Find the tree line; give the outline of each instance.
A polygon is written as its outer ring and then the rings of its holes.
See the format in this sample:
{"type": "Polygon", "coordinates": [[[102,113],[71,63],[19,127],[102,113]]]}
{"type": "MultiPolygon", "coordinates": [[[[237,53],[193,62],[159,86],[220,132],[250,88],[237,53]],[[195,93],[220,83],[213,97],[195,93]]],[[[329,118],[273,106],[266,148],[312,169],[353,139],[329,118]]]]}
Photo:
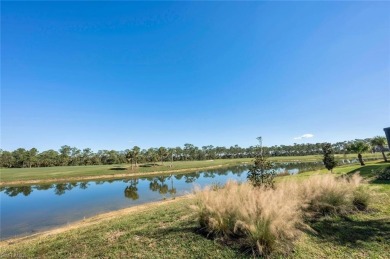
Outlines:
{"type": "MultiPolygon", "coordinates": [[[[35,148],[28,150],[23,148],[19,148],[13,151],[0,150],[0,166],[4,168],[13,168],[67,166],[94,165],[104,165],[130,163],[135,166],[139,163],[163,163],[166,161],[183,161],[206,160],[220,159],[243,158],[252,158],[256,156],[257,146],[251,146],[246,148],[236,145],[228,147],[218,146],[215,147],[211,145],[199,147],[187,143],[182,147],[177,147],[169,148],[165,147],[142,149],[137,146],[122,151],[108,150],[100,150],[94,153],[90,148],[80,149],[66,145],[62,146],[58,151],[52,149],[40,152],[35,148]]],[[[302,144],[298,144],[294,143],[294,145],[277,145],[268,147],[264,145],[263,152],[269,156],[292,156],[321,155],[324,143],[318,143],[312,144],[308,143],[302,144]]],[[[377,138],[359,139],[348,141],[338,142],[331,145],[335,154],[345,154],[353,152],[349,147],[361,143],[367,145],[377,138]]],[[[384,150],[386,142],[379,145],[371,145],[370,149],[372,152],[384,150]]]]}

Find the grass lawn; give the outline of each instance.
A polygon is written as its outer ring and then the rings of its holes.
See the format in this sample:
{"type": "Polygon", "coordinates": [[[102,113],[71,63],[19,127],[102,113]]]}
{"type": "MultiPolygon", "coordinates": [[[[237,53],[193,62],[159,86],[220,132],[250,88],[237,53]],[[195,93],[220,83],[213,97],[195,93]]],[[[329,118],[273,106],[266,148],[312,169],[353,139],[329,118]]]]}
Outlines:
{"type": "MultiPolygon", "coordinates": [[[[115,165],[76,166],[43,167],[39,168],[4,168],[0,169],[0,185],[15,184],[32,184],[40,182],[57,182],[75,180],[107,178],[122,178],[134,176],[140,176],[148,174],[166,174],[172,172],[179,172],[192,171],[203,168],[223,166],[230,166],[252,161],[252,158],[243,158],[241,159],[224,159],[197,161],[174,161],[171,168],[170,162],[164,162],[164,166],[159,164],[153,166],[145,164],[131,170],[129,164],[115,165]]],[[[310,156],[273,157],[270,159],[275,162],[293,162],[297,161],[302,162],[321,161],[322,155],[312,155],[310,156]]],[[[365,158],[380,158],[380,154],[366,154],[365,158]]],[[[347,159],[356,158],[356,154],[348,154],[347,159]]],[[[336,155],[337,158],[342,159],[343,155],[336,155]]]]}
{"type": "Polygon", "coordinates": [[[55,181],[59,179],[66,180],[66,179],[83,178],[91,179],[95,176],[97,180],[101,176],[113,177],[140,176],[155,172],[159,174],[177,170],[180,171],[191,170],[195,170],[199,168],[235,165],[245,162],[250,162],[252,159],[222,159],[218,160],[194,161],[179,161],[173,162],[173,166],[170,168],[170,162],[164,162],[164,165],[157,164],[152,166],[148,164],[141,165],[131,171],[130,164],[108,165],[78,166],[41,167],[43,168],[18,168],[2,169],[0,173],[1,182],[5,183],[15,181],[42,180],[53,180],[55,181]]]}
{"type": "MultiPolygon", "coordinates": [[[[39,236],[24,240],[14,240],[12,245],[7,241],[0,242],[0,257],[57,258],[90,258],[94,257],[105,258],[209,258],[238,258],[251,256],[231,245],[226,246],[207,238],[198,232],[198,225],[195,216],[188,207],[193,201],[189,198],[165,203],[158,206],[151,206],[145,210],[131,213],[106,220],[98,221],[94,225],[84,226],[58,234],[47,236],[39,236]]],[[[369,186],[373,191],[372,204],[368,212],[360,212],[352,215],[347,218],[329,217],[311,223],[312,228],[318,233],[303,233],[296,244],[292,258],[389,258],[390,250],[390,181],[370,181],[369,186]]],[[[335,170],[336,174],[346,174],[358,171],[368,180],[372,180],[374,170],[390,167],[390,163],[369,163],[364,168],[356,165],[340,167],[335,170]]],[[[301,179],[313,174],[324,173],[326,171],[317,171],[312,173],[306,173],[295,176],[280,177],[286,179],[301,179]]]]}

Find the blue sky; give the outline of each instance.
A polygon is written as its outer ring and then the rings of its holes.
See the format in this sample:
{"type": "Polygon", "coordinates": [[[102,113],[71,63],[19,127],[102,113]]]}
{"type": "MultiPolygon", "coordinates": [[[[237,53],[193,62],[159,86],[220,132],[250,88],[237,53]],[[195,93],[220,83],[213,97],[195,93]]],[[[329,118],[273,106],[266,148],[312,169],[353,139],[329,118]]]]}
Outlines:
{"type": "Polygon", "coordinates": [[[82,148],[123,150],[137,145],[143,148],[162,146],[180,146],[187,142],[196,145],[250,146],[257,143],[256,136],[263,136],[265,146],[309,142],[330,142],[383,135],[383,128],[390,125],[390,3],[380,2],[145,2],[1,2],[1,148],[7,150],[35,147],[42,151],[51,148],[56,149],[65,144],[82,148]],[[304,134],[313,134],[311,138],[294,139],[304,134]]]}

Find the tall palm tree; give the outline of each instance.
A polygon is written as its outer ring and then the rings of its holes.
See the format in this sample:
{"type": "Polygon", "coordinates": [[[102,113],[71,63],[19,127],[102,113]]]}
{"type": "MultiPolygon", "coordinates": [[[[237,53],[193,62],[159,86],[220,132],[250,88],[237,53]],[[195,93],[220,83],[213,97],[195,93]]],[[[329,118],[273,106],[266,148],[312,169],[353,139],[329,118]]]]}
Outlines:
{"type": "Polygon", "coordinates": [[[358,158],[361,165],[362,166],[366,165],[365,164],[364,161],[362,157],[362,153],[369,151],[370,147],[371,146],[367,143],[362,141],[357,141],[351,144],[347,147],[347,150],[351,152],[356,153],[358,154],[358,158]]]}
{"type": "Polygon", "coordinates": [[[130,150],[128,150],[126,154],[126,157],[127,161],[131,163],[131,169],[133,169],[133,152],[130,150]]]}
{"type": "Polygon", "coordinates": [[[167,151],[165,147],[160,147],[157,151],[158,155],[160,158],[162,164],[163,166],[163,160],[167,155],[167,151]]]}
{"type": "Polygon", "coordinates": [[[379,147],[381,151],[384,161],[386,162],[388,161],[386,156],[384,152],[384,147],[387,143],[386,139],[385,137],[378,136],[374,137],[371,141],[371,145],[379,147]]]}
{"type": "Polygon", "coordinates": [[[139,155],[140,151],[140,147],[136,146],[134,146],[131,152],[132,152],[132,156],[134,160],[135,165],[136,167],[138,166],[137,161],[137,159],[139,155]]]}

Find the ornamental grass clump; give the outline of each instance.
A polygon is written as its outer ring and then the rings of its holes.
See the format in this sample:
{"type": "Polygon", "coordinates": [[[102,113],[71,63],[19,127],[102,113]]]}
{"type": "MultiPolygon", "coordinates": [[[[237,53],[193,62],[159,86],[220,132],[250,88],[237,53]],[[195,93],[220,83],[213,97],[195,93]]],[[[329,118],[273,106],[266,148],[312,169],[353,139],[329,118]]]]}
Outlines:
{"type": "Polygon", "coordinates": [[[368,204],[368,193],[362,188],[358,191],[362,178],[359,174],[355,174],[351,177],[341,177],[337,178],[331,175],[317,176],[313,176],[300,183],[298,196],[302,201],[302,208],[306,213],[313,214],[317,216],[326,215],[345,215],[354,211],[357,207],[361,209],[366,208],[368,204]],[[358,204],[362,202],[361,206],[358,204]]]}
{"type": "Polygon", "coordinates": [[[239,184],[233,181],[229,181],[223,189],[213,190],[209,188],[195,191],[197,203],[194,207],[198,213],[200,225],[204,231],[217,237],[224,241],[235,240],[242,246],[250,249],[257,254],[266,255],[276,251],[282,253],[288,253],[292,247],[292,241],[297,237],[298,233],[297,225],[303,224],[301,214],[299,201],[293,198],[282,188],[275,189],[257,188],[248,183],[239,184]]]}
{"type": "Polygon", "coordinates": [[[248,249],[257,255],[267,256],[273,253],[284,255],[288,254],[293,248],[293,242],[301,232],[301,228],[310,229],[305,223],[310,219],[325,215],[344,215],[357,210],[365,210],[369,202],[369,193],[360,185],[362,178],[358,175],[337,178],[331,174],[323,176],[314,176],[302,181],[285,181],[277,183],[274,188],[256,187],[249,182],[240,184],[234,181],[230,181],[222,188],[207,187],[202,190],[195,190],[196,203],[193,207],[197,212],[201,229],[209,235],[227,243],[233,243],[248,249]]]}

